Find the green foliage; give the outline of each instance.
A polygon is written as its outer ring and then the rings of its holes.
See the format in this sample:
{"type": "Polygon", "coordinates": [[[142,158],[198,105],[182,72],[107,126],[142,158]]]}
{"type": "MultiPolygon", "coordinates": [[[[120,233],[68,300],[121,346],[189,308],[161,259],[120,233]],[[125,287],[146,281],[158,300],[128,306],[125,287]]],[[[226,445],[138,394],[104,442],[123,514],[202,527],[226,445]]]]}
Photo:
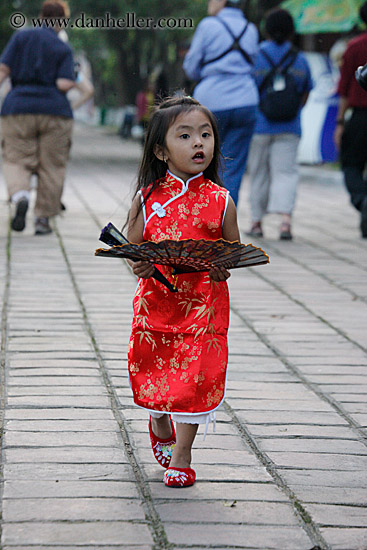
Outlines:
{"type": "Polygon", "coordinates": [[[14,6],[15,3],[8,0],[2,0],[0,3],[0,51],[2,51],[13,33],[13,30],[10,25],[9,22],[10,15],[16,11],[17,11],[14,6]]]}
{"type": "MultiPolygon", "coordinates": [[[[72,29],[68,32],[73,49],[83,49],[91,62],[96,89],[97,102],[112,105],[124,103],[134,103],[136,94],[142,85],[142,81],[160,66],[164,67],[171,87],[179,86],[183,78],[180,69],[181,61],[179,55],[180,45],[188,41],[194,32],[194,28],[157,29],[72,29]]],[[[104,17],[107,12],[114,18],[125,17],[127,13],[135,13],[137,17],[153,17],[155,21],[161,17],[192,18],[194,27],[200,19],[206,15],[207,4],[206,0],[178,0],[174,2],[166,0],[112,0],[107,3],[103,0],[74,0],[70,5],[73,19],[84,13],[86,17],[104,17]]]]}
{"type": "MultiPolygon", "coordinates": [[[[97,103],[112,106],[135,102],[136,94],[146,77],[157,73],[161,66],[167,75],[171,91],[184,83],[184,75],[182,69],[182,54],[191,39],[197,24],[207,13],[207,0],[70,0],[71,19],[75,21],[83,12],[85,18],[105,17],[108,12],[113,18],[126,17],[126,13],[135,13],[137,17],[152,17],[156,22],[160,17],[191,18],[193,22],[193,27],[165,29],[127,29],[71,28],[67,30],[70,42],[75,52],[84,51],[91,63],[97,103]]],[[[13,31],[8,22],[10,14],[16,11],[24,13],[28,18],[37,16],[43,1],[36,2],[27,0],[0,0],[0,43],[3,48],[13,31]]],[[[251,20],[259,21],[263,12],[270,4],[274,4],[278,0],[248,0],[246,11],[251,20]]]]}

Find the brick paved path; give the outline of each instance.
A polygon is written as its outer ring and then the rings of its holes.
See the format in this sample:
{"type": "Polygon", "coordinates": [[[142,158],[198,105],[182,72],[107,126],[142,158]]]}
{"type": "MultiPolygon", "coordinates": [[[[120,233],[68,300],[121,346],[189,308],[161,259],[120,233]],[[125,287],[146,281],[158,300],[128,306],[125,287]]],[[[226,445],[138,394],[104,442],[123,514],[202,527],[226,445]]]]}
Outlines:
{"type": "MultiPolygon", "coordinates": [[[[304,169],[295,219],[293,243],[277,241],[278,221],[269,219],[265,227],[267,237],[261,244],[271,256],[271,264],[251,270],[235,270],[230,280],[232,301],[228,392],[225,404],[218,413],[217,433],[195,442],[194,462],[199,482],[187,490],[169,490],[161,482],[163,471],[154,461],[149,446],[145,414],[132,406],[126,370],[126,355],[131,319],[131,302],[136,281],[123,261],[93,257],[100,229],[109,220],[121,227],[130,201],[130,189],[140,152],[138,146],[101,132],[78,127],[75,133],[75,141],[64,200],[68,211],[56,221],[54,234],[35,238],[30,215],[24,234],[8,233],[7,222],[9,215],[4,185],[0,186],[0,294],[2,301],[1,364],[3,417],[2,460],[2,550],[122,550],[227,548],[296,550],[325,549],[362,550],[367,548],[367,411],[366,400],[367,242],[359,239],[358,216],[349,205],[339,174],[316,169],[304,169]]],[[[246,191],[239,209],[241,230],[248,228],[246,191]]]]}

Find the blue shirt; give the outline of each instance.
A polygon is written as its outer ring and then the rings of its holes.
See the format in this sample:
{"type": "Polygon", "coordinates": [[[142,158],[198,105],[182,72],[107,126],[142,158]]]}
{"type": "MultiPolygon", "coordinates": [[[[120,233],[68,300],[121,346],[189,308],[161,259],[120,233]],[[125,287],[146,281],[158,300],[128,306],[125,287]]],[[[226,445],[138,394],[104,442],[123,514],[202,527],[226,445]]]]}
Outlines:
{"type": "Polygon", "coordinates": [[[17,32],[11,38],[1,55],[0,62],[9,67],[12,86],[3,103],[1,111],[1,116],[20,114],[45,114],[72,118],[72,111],[65,94],[56,88],[56,79],[61,78],[74,80],[74,66],[72,52],[70,46],[61,41],[54,30],[43,27],[38,29],[28,29],[17,32]]]}
{"type": "MultiPolygon", "coordinates": [[[[254,105],[258,104],[258,92],[253,77],[253,66],[247,62],[239,51],[232,51],[217,61],[202,66],[203,62],[214,58],[229,48],[233,44],[233,39],[226,28],[218,19],[224,19],[235,36],[239,36],[247,23],[242,11],[236,8],[223,8],[216,17],[210,16],[205,18],[200,22],[194,35],[190,49],[185,58],[183,67],[188,77],[193,80],[200,81],[194,91],[194,98],[213,111],[218,111],[254,105]]],[[[258,50],[258,33],[256,28],[251,22],[240,41],[240,45],[254,61],[258,50]]]]}
{"type": "MultiPolygon", "coordinates": [[[[272,41],[264,41],[260,46],[260,51],[257,58],[255,66],[255,79],[258,86],[262,83],[270,68],[269,63],[261,53],[264,49],[276,65],[291,47],[290,41],[279,45],[272,41]]],[[[276,122],[268,120],[259,109],[255,129],[255,133],[262,134],[270,134],[291,133],[301,135],[301,124],[300,120],[301,106],[297,115],[293,120],[282,122],[276,122]]],[[[312,88],[312,80],[309,66],[305,57],[299,52],[297,58],[291,66],[288,71],[295,79],[298,91],[303,94],[309,92],[312,88]]]]}

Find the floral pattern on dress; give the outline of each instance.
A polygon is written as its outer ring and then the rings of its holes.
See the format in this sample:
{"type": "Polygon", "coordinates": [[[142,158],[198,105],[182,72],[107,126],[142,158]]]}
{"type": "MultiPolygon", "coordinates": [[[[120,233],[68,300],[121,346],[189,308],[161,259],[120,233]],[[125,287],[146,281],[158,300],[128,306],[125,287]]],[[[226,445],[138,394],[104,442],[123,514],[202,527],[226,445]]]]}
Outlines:
{"type": "MultiPolygon", "coordinates": [[[[179,274],[177,282],[178,293],[173,293],[154,279],[140,279],[133,301],[134,316],[129,348],[129,375],[135,403],[144,408],[167,412],[205,413],[215,409],[224,398],[226,371],[228,357],[227,334],[229,319],[229,296],[226,282],[213,282],[207,272],[179,274]]],[[[215,240],[222,237],[222,225],[228,193],[225,189],[206,179],[201,175],[190,180],[186,188],[182,181],[167,173],[166,179],[155,189],[146,202],[144,239],[158,242],[165,239],[179,240],[189,238],[215,240]],[[152,208],[154,203],[160,203],[167,213],[164,217],[158,217],[152,208]]],[[[169,280],[173,280],[171,267],[157,266],[169,280]]],[[[141,194],[146,197],[149,189],[144,189],[141,194]]]]}

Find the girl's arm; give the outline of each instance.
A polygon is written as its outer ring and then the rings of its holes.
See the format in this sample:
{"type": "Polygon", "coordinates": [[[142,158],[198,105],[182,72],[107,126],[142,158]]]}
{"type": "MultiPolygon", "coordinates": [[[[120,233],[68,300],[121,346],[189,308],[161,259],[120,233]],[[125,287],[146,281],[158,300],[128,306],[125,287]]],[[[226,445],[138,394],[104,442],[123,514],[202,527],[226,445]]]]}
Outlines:
{"type": "MultiPolygon", "coordinates": [[[[236,241],[240,241],[240,234],[237,222],[237,213],[235,205],[232,198],[229,196],[227,208],[223,224],[222,233],[223,239],[231,242],[236,241]]],[[[215,268],[210,271],[209,275],[211,279],[217,282],[224,281],[230,277],[230,272],[224,268],[215,268]]]]}
{"type": "MultiPolygon", "coordinates": [[[[137,244],[139,244],[144,241],[143,235],[144,227],[144,219],[142,210],[139,211],[140,201],[141,200],[138,194],[133,201],[129,214],[127,237],[130,242],[137,244]]],[[[147,278],[151,277],[154,271],[154,267],[151,263],[142,261],[134,262],[130,260],[127,260],[132,269],[133,273],[138,277],[143,278],[147,278]]]]}
{"type": "Polygon", "coordinates": [[[225,216],[222,229],[223,239],[227,240],[231,242],[236,241],[240,241],[240,234],[237,221],[237,211],[233,200],[229,195],[227,208],[225,216]]]}

